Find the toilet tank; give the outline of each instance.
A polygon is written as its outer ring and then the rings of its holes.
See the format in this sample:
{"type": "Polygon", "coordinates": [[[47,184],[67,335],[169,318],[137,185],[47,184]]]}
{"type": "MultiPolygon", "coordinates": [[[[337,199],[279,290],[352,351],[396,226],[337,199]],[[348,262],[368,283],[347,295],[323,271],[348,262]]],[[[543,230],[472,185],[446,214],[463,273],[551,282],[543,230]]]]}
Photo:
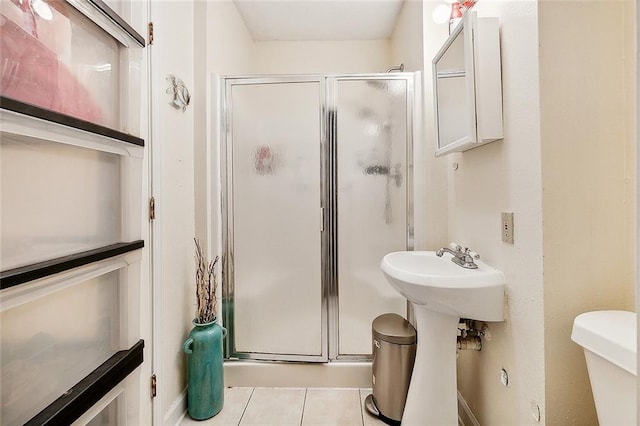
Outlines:
{"type": "Polygon", "coordinates": [[[571,337],[573,341],[583,347],[599,423],[602,426],[637,426],[636,397],[636,377],[637,373],[636,342],[636,327],[637,321],[635,313],[624,311],[595,311],[581,314],[575,318],[571,337]]]}

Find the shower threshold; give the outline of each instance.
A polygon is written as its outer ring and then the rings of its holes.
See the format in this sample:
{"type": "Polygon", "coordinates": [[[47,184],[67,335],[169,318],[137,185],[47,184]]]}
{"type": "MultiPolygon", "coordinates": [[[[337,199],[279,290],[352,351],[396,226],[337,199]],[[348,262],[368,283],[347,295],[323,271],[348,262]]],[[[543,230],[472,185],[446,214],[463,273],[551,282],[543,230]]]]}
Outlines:
{"type": "Polygon", "coordinates": [[[238,387],[293,387],[312,388],[316,387],[347,388],[366,388],[371,387],[372,376],[371,361],[347,361],[323,363],[305,363],[267,362],[244,360],[226,360],[224,364],[225,386],[238,387]]]}

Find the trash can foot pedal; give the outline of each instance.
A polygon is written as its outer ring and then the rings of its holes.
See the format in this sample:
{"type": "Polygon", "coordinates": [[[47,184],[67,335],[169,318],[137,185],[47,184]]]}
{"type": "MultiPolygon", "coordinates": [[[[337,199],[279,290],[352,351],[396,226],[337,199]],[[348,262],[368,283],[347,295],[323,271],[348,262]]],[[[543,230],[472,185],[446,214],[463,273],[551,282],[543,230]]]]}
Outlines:
{"type": "Polygon", "coordinates": [[[391,419],[383,415],[378,409],[372,394],[369,394],[365,399],[364,404],[366,411],[371,415],[378,418],[387,424],[393,426],[400,426],[401,422],[396,420],[391,419]]]}
{"type": "Polygon", "coordinates": [[[379,417],[380,413],[374,402],[373,398],[373,394],[369,394],[365,399],[364,403],[366,411],[370,414],[375,417],[379,417]]]}

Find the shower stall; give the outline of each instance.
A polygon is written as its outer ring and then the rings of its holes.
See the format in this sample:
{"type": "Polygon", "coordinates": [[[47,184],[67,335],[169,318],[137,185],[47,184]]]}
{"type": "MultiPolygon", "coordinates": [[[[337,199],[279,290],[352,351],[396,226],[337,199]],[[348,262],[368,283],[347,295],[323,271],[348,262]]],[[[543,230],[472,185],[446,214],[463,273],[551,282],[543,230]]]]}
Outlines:
{"type": "Polygon", "coordinates": [[[221,85],[223,92],[221,161],[222,165],[223,295],[223,318],[228,331],[225,355],[230,358],[282,361],[325,362],[339,360],[365,360],[371,358],[371,322],[379,314],[390,312],[406,315],[407,303],[386,281],[378,264],[385,253],[413,249],[412,186],[412,124],[414,73],[391,73],[386,74],[314,75],[222,78],[221,85]]]}

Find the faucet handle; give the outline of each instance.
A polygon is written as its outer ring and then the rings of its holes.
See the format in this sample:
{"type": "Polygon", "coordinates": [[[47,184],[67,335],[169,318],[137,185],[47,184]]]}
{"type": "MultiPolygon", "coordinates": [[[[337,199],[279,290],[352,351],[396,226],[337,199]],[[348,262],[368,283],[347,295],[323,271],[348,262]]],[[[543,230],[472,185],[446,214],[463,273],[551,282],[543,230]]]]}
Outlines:
{"type": "Polygon", "coordinates": [[[454,242],[451,242],[449,246],[452,250],[458,252],[462,250],[462,246],[454,242]]]}
{"type": "Polygon", "coordinates": [[[472,251],[467,251],[467,254],[473,258],[474,260],[480,259],[480,255],[476,252],[472,251]]]}

